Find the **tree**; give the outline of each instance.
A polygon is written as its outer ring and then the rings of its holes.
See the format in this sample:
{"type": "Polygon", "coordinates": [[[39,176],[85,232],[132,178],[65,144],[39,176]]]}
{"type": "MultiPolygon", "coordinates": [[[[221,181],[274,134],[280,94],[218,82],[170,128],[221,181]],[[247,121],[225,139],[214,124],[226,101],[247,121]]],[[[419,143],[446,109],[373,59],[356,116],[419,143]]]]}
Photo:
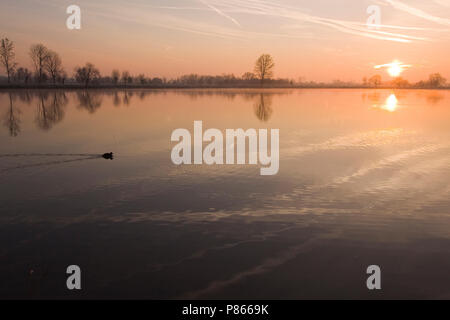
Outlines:
{"type": "Polygon", "coordinates": [[[44,67],[45,69],[49,74],[53,81],[53,84],[55,84],[57,79],[63,73],[62,64],[61,58],[59,56],[56,52],[49,50],[47,54],[47,59],[45,59],[44,63],[44,67]]]}
{"type": "Polygon", "coordinates": [[[119,70],[115,69],[112,72],[111,77],[114,84],[117,85],[118,82],[120,78],[120,74],[119,70]]]}
{"type": "Polygon", "coordinates": [[[122,81],[123,81],[126,86],[129,81],[130,77],[130,73],[127,71],[123,71],[122,74],[122,81]]]}
{"type": "Polygon", "coordinates": [[[76,81],[80,83],[84,83],[85,87],[88,87],[89,83],[96,79],[100,78],[100,73],[98,69],[92,64],[88,62],[84,67],[76,67],[75,70],[75,77],[76,81]]]}
{"type": "Polygon", "coordinates": [[[30,51],[30,56],[32,60],[33,64],[35,68],[37,79],[39,83],[43,81],[46,77],[45,71],[45,67],[46,61],[48,58],[49,51],[44,45],[40,44],[36,44],[31,46],[30,51]]]}
{"type": "Polygon", "coordinates": [[[12,75],[17,64],[14,62],[15,56],[14,47],[14,43],[7,38],[2,38],[0,44],[0,58],[2,63],[5,68],[7,75],[8,79],[8,83],[10,83],[11,74],[12,75]]]}
{"type": "Polygon", "coordinates": [[[377,87],[381,84],[381,76],[379,75],[375,75],[370,78],[369,78],[368,82],[370,86],[372,86],[376,88],[377,87]]]}
{"type": "Polygon", "coordinates": [[[265,79],[270,79],[273,75],[273,70],[275,65],[272,57],[268,54],[262,54],[257,60],[255,64],[254,71],[256,75],[261,81],[261,85],[263,85],[265,79]]]}
{"type": "Polygon", "coordinates": [[[64,85],[68,75],[67,75],[66,71],[62,70],[59,75],[58,77],[58,81],[64,85]]]}
{"type": "Polygon", "coordinates": [[[30,71],[26,68],[21,68],[23,67],[19,68],[18,68],[16,72],[16,77],[19,82],[22,81],[26,84],[27,84],[32,75],[30,71]]]}
{"type": "Polygon", "coordinates": [[[434,73],[429,76],[429,85],[433,88],[438,88],[444,86],[445,82],[446,84],[446,79],[442,77],[439,73],[434,73]]]}
{"type": "Polygon", "coordinates": [[[243,80],[254,80],[256,78],[254,73],[249,72],[245,72],[242,77],[243,80]]]}
{"type": "Polygon", "coordinates": [[[138,83],[143,84],[145,84],[147,82],[146,78],[144,74],[139,74],[136,79],[138,83]]]}
{"type": "Polygon", "coordinates": [[[410,83],[406,80],[401,77],[397,77],[392,81],[392,85],[395,87],[400,88],[406,88],[410,86],[410,83]]]}

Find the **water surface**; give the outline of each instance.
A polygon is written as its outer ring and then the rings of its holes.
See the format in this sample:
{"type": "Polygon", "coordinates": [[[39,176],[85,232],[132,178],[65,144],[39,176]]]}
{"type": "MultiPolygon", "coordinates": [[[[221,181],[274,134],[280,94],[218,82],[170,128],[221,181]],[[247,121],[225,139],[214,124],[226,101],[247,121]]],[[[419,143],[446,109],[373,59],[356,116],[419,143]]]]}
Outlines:
{"type": "Polygon", "coordinates": [[[225,298],[282,299],[331,298],[450,298],[450,92],[426,90],[409,91],[335,89],[311,90],[249,90],[7,91],[0,92],[0,298],[225,298]],[[179,128],[193,129],[193,120],[202,120],[204,128],[280,128],[280,170],[276,176],[261,176],[256,165],[176,166],[170,160],[172,130],[179,128]],[[66,290],[66,267],[73,263],[82,268],[82,291],[73,292],[66,290]],[[382,290],[375,292],[366,289],[366,267],[374,263],[382,268],[382,290]],[[116,155],[112,162],[97,155],[112,151],[116,155]]]}

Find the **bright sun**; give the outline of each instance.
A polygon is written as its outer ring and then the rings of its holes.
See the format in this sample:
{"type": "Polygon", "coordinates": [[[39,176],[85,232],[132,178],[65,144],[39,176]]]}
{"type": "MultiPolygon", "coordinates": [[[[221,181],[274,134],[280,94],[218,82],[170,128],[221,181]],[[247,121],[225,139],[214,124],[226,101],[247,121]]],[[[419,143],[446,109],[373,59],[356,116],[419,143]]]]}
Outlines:
{"type": "Polygon", "coordinates": [[[403,70],[399,62],[398,61],[394,61],[391,65],[387,70],[387,71],[391,77],[397,77],[401,74],[403,70]]]}
{"type": "Polygon", "coordinates": [[[395,60],[392,62],[387,64],[379,65],[378,65],[374,67],[375,69],[386,68],[388,73],[391,77],[398,77],[405,69],[406,68],[410,67],[410,65],[406,65],[401,62],[397,60],[395,60]]]}

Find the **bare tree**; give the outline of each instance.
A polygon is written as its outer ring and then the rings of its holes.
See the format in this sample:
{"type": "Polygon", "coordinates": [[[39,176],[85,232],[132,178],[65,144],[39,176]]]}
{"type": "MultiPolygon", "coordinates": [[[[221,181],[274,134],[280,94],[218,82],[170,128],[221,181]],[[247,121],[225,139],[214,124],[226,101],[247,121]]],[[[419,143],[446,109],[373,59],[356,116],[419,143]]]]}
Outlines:
{"type": "Polygon", "coordinates": [[[117,85],[118,82],[120,78],[120,74],[119,70],[115,69],[112,72],[111,76],[114,84],[117,85]]]}
{"type": "Polygon", "coordinates": [[[43,45],[41,44],[36,44],[31,46],[30,51],[30,56],[34,65],[38,81],[38,82],[42,82],[42,81],[45,77],[45,64],[48,57],[49,50],[43,45]]]}
{"type": "Polygon", "coordinates": [[[380,75],[375,75],[370,78],[369,78],[368,82],[370,86],[372,86],[376,88],[381,85],[382,79],[380,75]]]}
{"type": "Polygon", "coordinates": [[[429,75],[429,83],[432,88],[438,88],[444,86],[445,82],[446,84],[446,80],[441,74],[437,73],[436,73],[429,75]]]}
{"type": "Polygon", "coordinates": [[[44,63],[44,67],[45,69],[49,74],[53,81],[53,84],[55,84],[57,79],[63,72],[62,66],[62,62],[60,56],[56,52],[49,50],[47,54],[47,59],[45,59],[44,63]]]}
{"type": "Polygon", "coordinates": [[[262,54],[257,60],[255,64],[254,71],[256,75],[261,81],[261,85],[263,85],[265,79],[270,79],[273,75],[273,70],[275,65],[274,62],[273,58],[268,54],[262,54]]]}
{"type": "Polygon", "coordinates": [[[136,81],[141,84],[145,84],[147,82],[146,78],[144,74],[140,74],[136,77],[136,81]]]}
{"type": "Polygon", "coordinates": [[[123,81],[126,86],[129,81],[130,77],[130,73],[127,71],[123,71],[122,74],[122,83],[123,81]]]}
{"type": "Polygon", "coordinates": [[[22,81],[26,84],[27,84],[32,75],[30,71],[26,68],[21,68],[23,67],[19,68],[18,67],[16,74],[17,79],[19,82],[22,81]]]}
{"type": "Polygon", "coordinates": [[[67,78],[67,74],[65,70],[62,69],[60,73],[59,72],[58,81],[64,85],[67,78]]]}
{"type": "Polygon", "coordinates": [[[76,81],[80,82],[85,84],[85,87],[88,87],[89,83],[96,79],[100,78],[100,73],[98,69],[92,64],[90,63],[85,63],[87,64],[83,67],[79,67],[75,68],[75,77],[76,81]]]}
{"type": "Polygon", "coordinates": [[[8,83],[10,83],[11,74],[12,75],[17,64],[14,62],[15,56],[14,47],[14,43],[7,38],[2,38],[0,44],[0,58],[2,63],[5,68],[7,75],[8,79],[8,83]]]}
{"type": "Polygon", "coordinates": [[[247,81],[256,79],[255,74],[250,72],[245,72],[242,77],[243,80],[247,80],[247,81]]]}

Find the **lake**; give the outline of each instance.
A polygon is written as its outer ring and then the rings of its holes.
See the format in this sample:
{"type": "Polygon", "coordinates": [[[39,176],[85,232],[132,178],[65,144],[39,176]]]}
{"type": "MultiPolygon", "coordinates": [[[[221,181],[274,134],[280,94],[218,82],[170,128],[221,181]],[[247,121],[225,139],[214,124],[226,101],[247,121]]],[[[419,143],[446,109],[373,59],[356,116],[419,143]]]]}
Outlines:
{"type": "Polygon", "coordinates": [[[431,298],[450,299],[450,92],[443,90],[320,89],[137,90],[31,91],[22,90],[0,91],[0,297],[35,299],[59,298],[220,299],[302,299],[325,298],[352,299],[431,298]],[[171,160],[171,133],[178,128],[193,130],[194,120],[203,120],[203,127],[220,129],[253,128],[279,129],[279,171],[276,175],[262,176],[257,165],[174,165],[171,160]],[[82,291],[69,291],[66,287],[66,267],[77,264],[82,270],[82,291]],[[381,270],[381,290],[368,290],[366,268],[377,264],[381,270]],[[113,161],[97,156],[106,152],[115,152],[113,161]]]}

